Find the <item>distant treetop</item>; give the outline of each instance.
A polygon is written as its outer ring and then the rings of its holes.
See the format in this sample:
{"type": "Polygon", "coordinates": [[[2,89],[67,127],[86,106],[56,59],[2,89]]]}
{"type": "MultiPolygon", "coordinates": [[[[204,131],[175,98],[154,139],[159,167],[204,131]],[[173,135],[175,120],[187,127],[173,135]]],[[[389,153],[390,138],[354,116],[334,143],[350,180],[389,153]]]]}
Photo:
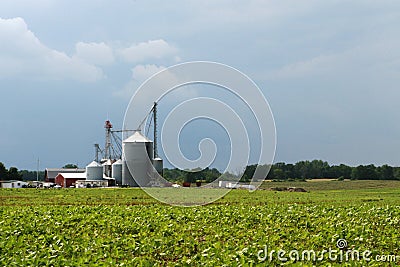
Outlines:
{"type": "Polygon", "coordinates": [[[73,164],[67,164],[61,168],[68,169],[76,169],[79,167],[77,165],[73,164]]]}

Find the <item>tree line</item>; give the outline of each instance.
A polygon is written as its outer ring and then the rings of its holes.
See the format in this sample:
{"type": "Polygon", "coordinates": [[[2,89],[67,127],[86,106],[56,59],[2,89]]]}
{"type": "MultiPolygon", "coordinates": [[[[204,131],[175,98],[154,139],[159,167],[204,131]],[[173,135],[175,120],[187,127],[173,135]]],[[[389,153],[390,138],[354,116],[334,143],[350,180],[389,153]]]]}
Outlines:
{"type": "MultiPolygon", "coordinates": [[[[263,168],[271,169],[266,177],[254,177],[257,179],[265,179],[278,181],[315,179],[326,178],[344,180],[344,179],[361,180],[400,180],[400,167],[393,167],[386,164],[381,166],[376,166],[372,164],[368,165],[361,165],[353,167],[343,164],[330,166],[328,162],[320,160],[314,160],[312,161],[300,161],[294,164],[281,163],[276,163],[271,166],[260,166],[263,168]]],[[[202,181],[208,183],[214,181],[223,174],[223,179],[229,180],[236,177],[236,174],[226,173],[222,173],[216,168],[195,169],[190,171],[177,169],[172,169],[164,168],[164,177],[171,182],[191,182],[202,181]]],[[[15,167],[6,168],[4,164],[0,161],[0,180],[18,180],[33,181],[37,179],[37,172],[28,170],[19,170],[15,167]]],[[[240,182],[250,182],[256,169],[257,165],[248,165],[245,169],[241,178],[240,182]]],[[[39,180],[44,181],[44,171],[39,171],[39,180]]],[[[77,168],[77,166],[72,164],[67,164],[62,168],[77,168]]]]}
{"type": "MultiPolygon", "coordinates": [[[[314,160],[310,161],[300,161],[294,164],[289,164],[281,162],[273,164],[272,166],[261,166],[261,168],[270,169],[267,177],[254,177],[260,180],[265,179],[279,181],[295,180],[318,179],[326,178],[342,180],[346,179],[359,180],[400,180],[400,167],[393,167],[388,165],[376,166],[372,164],[368,165],[361,165],[354,167],[343,164],[330,166],[328,162],[320,160],[314,160]]],[[[164,169],[164,176],[168,181],[179,182],[183,181],[190,182],[194,182],[200,180],[207,182],[211,182],[223,175],[223,179],[228,179],[235,178],[236,174],[226,173],[223,174],[215,168],[207,168],[201,171],[195,169],[190,172],[178,169],[164,169]]],[[[245,169],[241,178],[240,182],[250,182],[256,170],[257,165],[248,165],[245,169]]]]}
{"type": "MultiPolygon", "coordinates": [[[[2,162],[0,162],[0,180],[18,180],[23,181],[21,180],[28,181],[35,181],[37,178],[37,171],[22,170],[18,170],[18,168],[14,167],[10,167],[8,170],[2,162]]],[[[44,171],[39,171],[39,180],[44,180],[44,171]]]]}
{"type": "MultiPolygon", "coordinates": [[[[31,181],[36,181],[37,179],[40,181],[44,181],[45,172],[43,171],[38,171],[40,172],[28,170],[19,170],[15,167],[10,167],[8,170],[2,162],[0,162],[0,180],[10,180],[31,181]]],[[[77,164],[73,164],[69,163],[70,164],[67,164],[62,167],[63,169],[74,168],[78,168],[77,164]]]]}
{"type": "MultiPolygon", "coordinates": [[[[269,173],[266,179],[273,180],[301,180],[326,178],[344,180],[344,179],[361,180],[400,180],[400,167],[393,167],[386,164],[381,166],[376,166],[372,164],[353,167],[344,164],[336,165],[329,165],[328,162],[320,160],[315,160],[311,161],[300,161],[294,164],[278,163],[272,165],[269,173]]],[[[257,165],[251,165],[246,167],[242,180],[249,181],[252,177],[257,165]]]]}

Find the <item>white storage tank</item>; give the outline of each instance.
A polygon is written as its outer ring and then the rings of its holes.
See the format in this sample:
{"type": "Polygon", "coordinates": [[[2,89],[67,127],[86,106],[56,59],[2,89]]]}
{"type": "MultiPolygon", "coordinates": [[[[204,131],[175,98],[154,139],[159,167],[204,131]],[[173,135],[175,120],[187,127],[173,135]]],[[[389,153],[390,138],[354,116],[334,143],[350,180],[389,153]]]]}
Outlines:
{"type": "Polygon", "coordinates": [[[153,165],[155,169],[160,176],[163,176],[163,161],[162,159],[157,157],[153,159],[153,165]]]}
{"type": "Polygon", "coordinates": [[[112,161],[109,159],[105,160],[102,164],[103,168],[103,172],[107,177],[111,177],[112,173],[111,175],[112,169],[112,161]]]}
{"type": "Polygon", "coordinates": [[[116,182],[117,185],[121,185],[122,183],[122,160],[120,159],[118,160],[112,164],[112,178],[114,178],[116,182]]]}
{"type": "Polygon", "coordinates": [[[122,180],[122,184],[132,186],[145,186],[149,184],[152,176],[153,170],[152,162],[153,156],[153,142],[147,138],[139,131],[135,131],[133,135],[123,141],[123,151],[124,159],[123,157],[122,180]]]}
{"type": "Polygon", "coordinates": [[[88,165],[86,167],[86,180],[102,180],[103,178],[103,166],[98,163],[95,160],[88,165]]]}

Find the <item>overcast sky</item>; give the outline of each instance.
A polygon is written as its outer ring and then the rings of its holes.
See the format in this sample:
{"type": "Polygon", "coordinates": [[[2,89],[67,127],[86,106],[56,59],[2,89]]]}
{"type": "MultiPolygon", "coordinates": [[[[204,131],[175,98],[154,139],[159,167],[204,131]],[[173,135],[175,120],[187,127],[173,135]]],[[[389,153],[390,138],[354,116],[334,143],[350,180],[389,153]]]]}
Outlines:
{"type": "MultiPolygon", "coordinates": [[[[275,161],[295,162],[301,160],[322,159],[334,164],[383,164],[400,165],[400,18],[400,2],[396,0],[385,0],[263,1],[193,1],[89,0],[83,1],[67,0],[0,0],[0,112],[1,116],[0,141],[0,161],[20,169],[35,169],[37,157],[41,162],[41,167],[60,167],[67,163],[76,163],[83,167],[94,158],[93,143],[104,143],[104,120],[109,118],[118,129],[122,127],[124,113],[131,96],[142,81],[159,70],[177,63],[195,60],[209,60],[231,65],[251,77],[261,89],[270,103],[275,118],[278,142],[275,161]]],[[[191,138],[182,138],[183,145],[192,143],[191,138]]],[[[216,135],[225,136],[218,131],[216,135]]]]}

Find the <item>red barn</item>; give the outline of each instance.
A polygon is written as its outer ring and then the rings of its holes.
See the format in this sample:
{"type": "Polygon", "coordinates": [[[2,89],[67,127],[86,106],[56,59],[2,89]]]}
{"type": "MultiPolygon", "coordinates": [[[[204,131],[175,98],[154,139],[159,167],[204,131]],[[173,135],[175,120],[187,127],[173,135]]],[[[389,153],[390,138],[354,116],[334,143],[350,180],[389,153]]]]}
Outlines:
{"type": "Polygon", "coordinates": [[[45,171],[45,181],[54,183],[55,181],[55,177],[60,173],[83,173],[87,170],[85,169],[76,169],[58,168],[46,168],[45,171]]]}
{"type": "Polygon", "coordinates": [[[86,180],[86,173],[59,173],[55,178],[55,183],[59,185],[64,188],[69,188],[70,186],[74,186],[76,181],[81,180],[86,180]]]}

